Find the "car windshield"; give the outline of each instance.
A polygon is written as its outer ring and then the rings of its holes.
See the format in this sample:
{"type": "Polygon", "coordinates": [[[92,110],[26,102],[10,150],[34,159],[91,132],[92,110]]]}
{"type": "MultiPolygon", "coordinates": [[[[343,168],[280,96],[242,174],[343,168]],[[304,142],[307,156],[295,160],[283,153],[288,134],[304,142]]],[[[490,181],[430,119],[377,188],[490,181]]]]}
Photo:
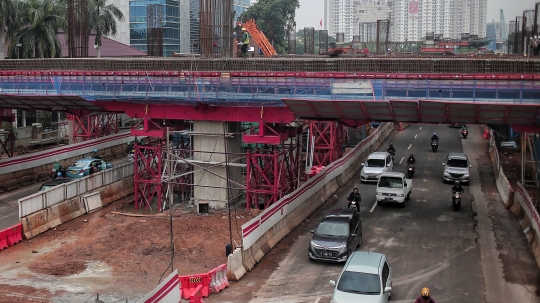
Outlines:
{"type": "Polygon", "coordinates": [[[42,185],[39,191],[44,191],[54,186],[48,185],[42,185]]]}
{"type": "Polygon", "coordinates": [[[85,167],[88,163],[89,162],[85,162],[79,161],[81,162],[77,162],[71,166],[74,168],[81,168],[85,167]]]}
{"type": "Polygon", "coordinates": [[[348,225],[349,224],[345,223],[326,221],[322,221],[317,228],[316,233],[320,235],[333,236],[344,237],[348,236],[348,225]]]}
{"type": "Polygon", "coordinates": [[[384,176],[379,179],[379,183],[378,185],[379,187],[398,188],[403,188],[402,179],[398,177],[384,177],[384,176]]]}
{"type": "Polygon", "coordinates": [[[468,165],[467,160],[459,159],[449,159],[447,163],[447,165],[451,167],[464,168],[468,167],[468,165]]]}
{"type": "Polygon", "coordinates": [[[368,167],[384,167],[385,165],[385,160],[383,159],[368,159],[366,162],[365,166],[368,167]]]}
{"type": "Polygon", "coordinates": [[[358,272],[346,271],[342,274],[337,287],[338,290],[345,292],[374,295],[377,295],[381,293],[380,279],[378,274],[371,274],[358,272]]]}

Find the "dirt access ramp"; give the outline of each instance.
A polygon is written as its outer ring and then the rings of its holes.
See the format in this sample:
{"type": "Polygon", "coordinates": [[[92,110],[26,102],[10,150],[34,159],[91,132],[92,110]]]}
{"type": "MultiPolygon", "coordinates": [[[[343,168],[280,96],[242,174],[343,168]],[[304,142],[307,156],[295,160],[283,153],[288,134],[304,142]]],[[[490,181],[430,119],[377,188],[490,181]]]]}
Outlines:
{"type": "MultiPolygon", "coordinates": [[[[162,277],[166,277],[171,272],[169,267],[171,257],[169,217],[167,215],[139,217],[121,215],[117,213],[127,204],[132,202],[132,196],[114,203],[103,209],[68,222],[35,238],[0,252],[0,302],[95,302],[96,294],[105,302],[123,302],[127,299],[131,302],[138,300],[157,285],[162,277]]],[[[230,242],[228,210],[213,211],[209,214],[197,215],[195,208],[182,204],[173,211],[174,267],[178,269],[180,275],[202,273],[227,262],[225,251],[226,244],[230,242]]],[[[249,212],[239,205],[237,210],[231,210],[232,237],[236,243],[241,244],[241,225],[258,215],[257,209],[249,212]]]]}

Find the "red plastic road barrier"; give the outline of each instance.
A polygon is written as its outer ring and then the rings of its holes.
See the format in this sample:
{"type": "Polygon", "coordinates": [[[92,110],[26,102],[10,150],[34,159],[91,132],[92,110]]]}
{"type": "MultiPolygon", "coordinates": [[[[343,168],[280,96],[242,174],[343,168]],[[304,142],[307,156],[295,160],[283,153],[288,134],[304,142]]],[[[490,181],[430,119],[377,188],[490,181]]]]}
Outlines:
{"type": "Polygon", "coordinates": [[[201,291],[202,296],[206,298],[209,294],[210,278],[208,272],[203,274],[191,275],[183,276],[179,276],[181,296],[182,298],[187,300],[190,299],[191,293],[200,285],[202,286],[201,291]]]}
{"type": "Polygon", "coordinates": [[[404,130],[403,125],[403,123],[399,123],[398,129],[399,131],[403,131],[404,130]]]}
{"type": "Polygon", "coordinates": [[[7,231],[7,243],[9,246],[13,246],[17,243],[22,242],[22,224],[18,224],[16,225],[11,227],[3,231],[7,231]]]}
{"type": "Polygon", "coordinates": [[[2,230],[4,231],[0,231],[0,251],[8,247],[8,243],[6,230],[2,230]]]}
{"type": "Polygon", "coordinates": [[[213,293],[217,293],[227,287],[229,284],[227,277],[227,264],[223,264],[213,269],[209,272],[210,278],[211,276],[210,288],[213,293]]]}
{"type": "Polygon", "coordinates": [[[189,301],[189,303],[204,303],[202,299],[202,290],[203,286],[202,285],[198,285],[190,294],[189,301]]]}
{"type": "Polygon", "coordinates": [[[310,178],[316,175],[322,171],[325,167],[325,166],[318,165],[316,166],[312,166],[311,169],[310,173],[308,175],[309,179],[310,178]]]}

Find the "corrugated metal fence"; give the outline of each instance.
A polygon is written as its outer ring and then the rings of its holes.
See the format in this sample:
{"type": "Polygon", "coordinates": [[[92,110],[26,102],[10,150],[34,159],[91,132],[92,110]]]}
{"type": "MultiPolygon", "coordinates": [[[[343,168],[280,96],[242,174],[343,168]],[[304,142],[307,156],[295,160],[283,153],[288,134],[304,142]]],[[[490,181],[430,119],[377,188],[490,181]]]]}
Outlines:
{"type": "Polygon", "coordinates": [[[18,200],[19,208],[19,218],[21,218],[46,208],[80,195],[101,187],[121,180],[128,177],[133,176],[133,163],[126,163],[103,171],[66,183],[54,187],[20,199],[18,200]]]}

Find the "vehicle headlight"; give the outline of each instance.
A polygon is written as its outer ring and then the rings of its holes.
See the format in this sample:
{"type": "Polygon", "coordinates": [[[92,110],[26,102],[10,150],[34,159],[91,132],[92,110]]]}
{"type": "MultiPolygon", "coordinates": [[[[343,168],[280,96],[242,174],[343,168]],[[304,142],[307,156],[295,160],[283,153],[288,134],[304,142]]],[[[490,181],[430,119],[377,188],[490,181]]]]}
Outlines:
{"type": "Polygon", "coordinates": [[[311,242],[310,244],[312,248],[321,248],[323,247],[317,244],[312,241],[311,242]]]}
{"type": "Polygon", "coordinates": [[[397,197],[404,197],[404,194],[398,194],[397,197]]]}
{"type": "Polygon", "coordinates": [[[465,174],[464,177],[464,178],[468,178],[469,176],[469,174],[465,174]]]}
{"type": "Polygon", "coordinates": [[[376,195],[382,195],[384,193],[378,192],[377,191],[376,195]]]}
{"type": "Polygon", "coordinates": [[[367,176],[367,175],[363,170],[361,172],[361,176],[367,176]]]}
{"type": "Polygon", "coordinates": [[[334,248],[341,251],[346,249],[346,244],[341,245],[334,248]]]}
{"type": "Polygon", "coordinates": [[[447,171],[445,171],[444,174],[445,176],[449,176],[449,172],[447,171]]]}

